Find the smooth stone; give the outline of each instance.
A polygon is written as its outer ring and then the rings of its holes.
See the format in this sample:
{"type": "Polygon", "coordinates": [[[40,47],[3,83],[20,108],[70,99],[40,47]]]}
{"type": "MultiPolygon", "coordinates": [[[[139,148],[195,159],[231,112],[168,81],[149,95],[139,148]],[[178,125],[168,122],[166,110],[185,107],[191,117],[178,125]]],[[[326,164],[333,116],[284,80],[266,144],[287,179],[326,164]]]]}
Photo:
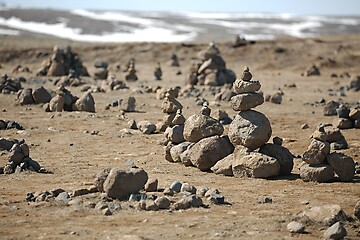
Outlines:
{"type": "Polygon", "coordinates": [[[174,181],[170,186],[170,189],[174,191],[175,192],[180,192],[182,187],[182,183],[178,181],[174,181]]]}
{"type": "Polygon", "coordinates": [[[288,228],[289,232],[294,233],[304,233],[305,227],[303,224],[295,221],[290,222],[287,226],[287,230],[288,228]]]}
{"type": "Polygon", "coordinates": [[[230,107],[235,111],[240,111],[249,110],[264,103],[264,98],[261,94],[255,93],[243,93],[232,97],[230,101],[230,107]]]}

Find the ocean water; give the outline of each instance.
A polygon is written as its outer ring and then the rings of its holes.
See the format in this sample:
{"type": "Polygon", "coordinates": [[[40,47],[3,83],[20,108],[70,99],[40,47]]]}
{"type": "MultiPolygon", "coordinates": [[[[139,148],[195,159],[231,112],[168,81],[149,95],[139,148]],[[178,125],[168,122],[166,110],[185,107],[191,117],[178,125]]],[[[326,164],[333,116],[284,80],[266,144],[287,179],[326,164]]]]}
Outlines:
{"type": "Polygon", "coordinates": [[[10,9],[2,8],[0,12],[0,35],[42,34],[79,41],[92,42],[180,42],[203,41],[228,41],[234,39],[237,34],[248,40],[269,40],[284,37],[303,38],[330,35],[360,34],[360,16],[308,16],[288,14],[244,13],[211,13],[189,12],[139,12],[99,11],[79,9],[67,11],[44,9],[10,9]]]}

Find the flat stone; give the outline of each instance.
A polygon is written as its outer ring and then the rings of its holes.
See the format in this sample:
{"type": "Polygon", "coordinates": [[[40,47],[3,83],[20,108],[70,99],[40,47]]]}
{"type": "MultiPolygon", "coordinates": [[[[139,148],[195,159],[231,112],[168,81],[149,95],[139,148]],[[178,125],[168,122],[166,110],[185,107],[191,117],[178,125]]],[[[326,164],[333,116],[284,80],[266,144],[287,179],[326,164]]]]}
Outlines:
{"type": "Polygon", "coordinates": [[[266,178],[275,176],[279,175],[280,171],[280,165],[278,161],[274,158],[267,156],[263,154],[254,152],[239,159],[235,159],[232,166],[233,173],[234,177],[245,177],[262,178],[266,178]]]}
{"type": "Polygon", "coordinates": [[[230,107],[235,111],[240,111],[249,110],[264,103],[264,97],[261,95],[257,93],[243,93],[232,97],[230,101],[230,107]]]}
{"type": "Polygon", "coordinates": [[[337,222],[342,221],[346,221],[347,217],[345,213],[342,208],[338,205],[321,205],[323,206],[318,206],[312,207],[298,214],[299,219],[309,220],[312,222],[326,226],[329,226],[337,222]]]}
{"type": "Polygon", "coordinates": [[[236,79],[233,85],[233,89],[237,94],[248,93],[252,93],[258,91],[261,87],[261,85],[259,81],[245,81],[240,79],[236,79]]]}
{"type": "Polygon", "coordinates": [[[305,227],[306,226],[302,224],[302,223],[294,221],[290,222],[287,226],[287,230],[288,228],[289,232],[294,233],[304,233],[305,227]]]}
{"type": "Polygon", "coordinates": [[[308,182],[310,182],[309,181],[322,183],[323,182],[329,182],[333,180],[334,178],[334,171],[332,167],[330,165],[324,164],[313,165],[311,166],[307,164],[304,164],[300,169],[300,176],[303,181],[308,182]]]}

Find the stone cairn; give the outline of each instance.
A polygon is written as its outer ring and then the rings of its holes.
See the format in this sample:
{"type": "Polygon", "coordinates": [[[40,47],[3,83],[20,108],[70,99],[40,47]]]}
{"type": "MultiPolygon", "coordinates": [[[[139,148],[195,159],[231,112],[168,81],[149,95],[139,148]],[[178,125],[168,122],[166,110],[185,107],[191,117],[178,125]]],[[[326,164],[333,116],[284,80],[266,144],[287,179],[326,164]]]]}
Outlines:
{"type": "Polygon", "coordinates": [[[271,138],[272,130],[269,120],[265,115],[252,109],[260,105],[264,102],[263,96],[257,92],[261,86],[260,81],[251,81],[252,75],[248,67],[245,67],[241,79],[237,79],[233,85],[233,89],[238,94],[230,99],[230,106],[238,113],[230,124],[228,134],[230,141],[235,147],[234,153],[227,156],[219,161],[210,169],[215,173],[229,176],[242,177],[267,178],[279,175],[287,175],[291,173],[293,166],[293,156],[288,149],[282,146],[282,139],[277,137],[273,138],[274,145],[266,142],[271,138]],[[259,148],[258,152],[254,151],[259,148]]]}
{"type": "Polygon", "coordinates": [[[162,70],[159,62],[158,62],[156,67],[154,71],[154,74],[155,80],[161,80],[162,78],[162,70]]]}
{"type": "Polygon", "coordinates": [[[83,65],[79,57],[76,53],[73,53],[70,46],[68,46],[64,49],[57,46],[53,47],[53,53],[50,59],[43,62],[41,69],[37,73],[37,75],[44,76],[59,76],[68,75],[72,77],[89,76],[87,69],[83,65]]]}
{"type": "Polygon", "coordinates": [[[4,167],[0,167],[0,174],[6,174],[19,173],[27,170],[37,172],[44,173],[47,171],[41,167],[39,163],[34,160],[29,156],[30,154],[29,146],[25,142],[25,140],[21,140],[11,139],[0,138],[0,151],[8,151],[8,163],[4,167]]]}
{"type": "Polygon", "coordinates": [[[96,69],[94,73],[94,79],[104,80],[108,78],[108,64],[107,62],[103,60],[97,59],[94,64],[94,66],[96,69]]]}
{"type": "Polygon", "coordinates": [[[158,130],[160,132],[165,131],[164,133],[166,140],[173,144],[178,144],[185,141],[183,134],[185,118],[182,114],[183,105],[175,98],[179,95],[177,89],[169,88],[165,94],[162,104],[162,111],[166,114],[163,119],[163,121],[158,130]]]}
{"type": "Polygon", "coordinates": [[[170,62],[170,66],[175,67],[179,67],[180,65],[177,55],[175,54],[176,53],[172,54],[170,62]]]}
{"type": "Polygon", "coordinates": [[[137,75],[136,74],[135,63],[135,59],[131,59],[128,64],[127,73],[125,77],[126,81],[137,81],[138,79],[137,75]]]}
{"type": "Polygon", "coordinates": [[[229,69],[226,68],[226,64],[224,60],[220,55],[220,51],[212,41],[208,47],[208,48],[198,53],[199,63],[194,63],[190,70],[189,78],[187,80],[187,84],[194,85],[198,84],[200,85],[217,86],[221,86],[225,84],[231,84],[235,81],[236,77],[235,73],[229,69]]]}
{"type": "Polygon", "coordinates": [[[334,181],[335,172],[336,173],[340,181],[350,181],[353,179],[355,172],[355,163],[352,158],[342,153],[335,152],[331,152],[331,148],[330,145],[334,142],[346,141],[338,128],[335,128],[328,124],[329,125],[320,124],[317,130],[312,134],[311,138],[312,140],[308,148],[304,153],[302,157],[304,164],[300,168],[300,176],[303,181],[326,182],[334,181]]]}
{"type": "Polygon", "coordinates": [[[6,75],[2,75],[0,79],[0,93],[6,94],[15,93],[22,89],[21,82],[21,78],[13,79],[9,77],[5,74],[6,75]]]}

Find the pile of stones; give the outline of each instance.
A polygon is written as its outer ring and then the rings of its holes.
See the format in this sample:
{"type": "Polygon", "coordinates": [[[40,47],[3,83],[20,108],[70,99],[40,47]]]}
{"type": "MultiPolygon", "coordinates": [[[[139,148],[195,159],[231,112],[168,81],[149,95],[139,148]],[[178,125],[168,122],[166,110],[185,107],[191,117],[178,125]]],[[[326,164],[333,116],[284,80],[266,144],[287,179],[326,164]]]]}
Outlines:
{"type": "Polygon", "coordinates": [[[340,181],[351,181],[355,174],[355,163],[352,158],[342,153],[335,152],[331,152],[331,148],[330,145],[337,146],[335,142],[345,142],[347,144],[345,139],[339,129],[333,127],[329,125],[320,124],[317,130],[312,134],[311,138],[312,140],[307,150],[303,153],[302,159],[305,163],[300,168],[300,176],[303,181],[326,182],[334,181],[335,173],[340,181]]]}
{"type": "Polygon", "coordinates": [[[103,80],[107,79],[108,75],[108,64],[107,62],[103,60],[97,59],[94,64],[94,66],[96,69],[96,71],[94,73],[94,79],[99,80],[97,79],[103,80]]]}
{"type": "Polygon", "coordinates": [[[335,120],[334,125],[340,129],[348,129],[355,128],[359,129],[360,127],[360,108],[351,108],[343,104],[340,104],[336,110],[337,115],[340,119],[335,120]]]}
{"type": "Polygon", "coordinates": [[[170,66],[175,67],[179,67],[180,65],[177,55],[175,54],[176,53],[172,54],[170,62],[170,66]]]}
{"type": "Polygon", "coordinates": [[[0,130],[15,129],[20,130],[24,130],[24,128],[18,123],[14,121],[9,120],[9,121],[4,120],[0,120],[0,130]]]}
{"type": "Polygon", "coordinates": [[[123,89],[128,89],[128,88],[125,83],[121,80],[117,79],[115,75],[109,75],[107,79],[103,81],[102,80],[101,86],[101,90],[104,92],[108,92],[123,89]]]}
{"type": "Polygon", "coordinates": [[[176,99],[178,92],[175,88],[170,88],[166,93],[162,103],[162,110],[165,115],[162,123],[160,123],[158,128],[159,132],[165,131],[164,133],[166,140],[174,144],[181,143],[185,141],[183,134],[184,128],[185,118],[182,114],[183,105],[176,99]]]}
{"type": "Polygon", "coordinates": [[[27,88],[22,90],[18,92],[17,101],[17,103],[21,105],[36,104],[40,104],[49,103],[52,97],[52,91],[50,91],[46,89],[42,86],[38,87],[33,90],[32,88],[27,88]]]}
{"type": "Polygon", "coordinates": [[[252,75],[248,67],[245,67],[241,79],[237,79],[233,85],[234,91],[238,94],[230,99],[230,105],[234,110],[239,112],[230,124],[228,134],[230,141],[235,147],[234,152],[218,162],[210,169],[215,173],[229,176],[242,177],[267,178],[282,175],[287,175],[291,173],[293,166],[293,156],[288,149],[282,146],[282,139],[277,137],[272,138],[274,143],[267,143],[271,136],[272,130],[269,120],[265,115],[252,109],[260,105],[265,101],[263,97],[259,92],[261,85],[259,81],[252,81],[252,75]]]}
{"type": "Polygon", "coordinates": [[[134,59],[131,59],[128,64],[127,73],[125,76],[126,81],[137,81],[138,79],[137,74],[136,76],[135,61],[134,59]]]}
{"type": "Polygon", "coordinates": [[[5,75],[2,75],[0,79],[0,93],[6,94],[15,93],[22,89],[21,82],[24,79],[22,78],[12,79],[5,74],[5,75]]]}
{"type": "Polygon", "coordinates": [[[203,50],[198,53],[198,57],[200,62],[194,64],[192,68],[190,68],[190,72],[189,79],[187,79],[187,84],[194,85],[198,84],[200,85],[217,86],[221,86],[225,84],[231,84],[235,81],[236,77],[235,73],[231,70],[226,68],[226,64],[224,60],[220,55],[220,51],[212,41],[207,49],[203,50]]]}
{"type": "Polygon", "coordinates": [[[155,66],[154,74],[155,80],[161,80],[162,78],[162,70],[159,62],[158,61],[156,68],[155,66]]]}
{"type": "Polygon", "coordinates": [[[82,63],[79,57],[76,53],[73,53],[70,46],[65,47],[67,48],[61,48],[56,45],[53,49],[53,53],[50,59],[44,61],[40,70],[38,70],[37,75],[44,76],[59,76],[68,75],[72,77],[89,76],[88,72],[86,68],[82,63]]]}
{"type": "Polygon", "coordinates": [[[93,97],[90,92],[87,92],[83,94],[84,95],[79,98],[77,97],[72,95],[71,92],[62,86],[60,86],[55,93],[55,97],[54,95],[49,102],[49,103],[44,104],[43,107],[46,112],[50,112],[73,111],[78,111],[95,112],[95,102],[93,97]]]}
{"type": "Polygon", "coordinates": [[[306,69],[305,73],[301,74],[303,76],[305,75],[306,77],[313,76],[320,76],[320,72],[319,68],[315,65],[310,66],[308,69],[306,69]]]}
{"type": "Polygon", "coordinates": [[[184,210],[193,207],[209,207],[204,202],[211,204],[225,204],[225,198],[221,195],[219,190],[215,188],[201,187],[197,188],[189,183],[176,181],[164,189],[158,189],[158,179],[149,179],[147,173],[142,169],[133,166],[129,168],[105,168],[99,171],[95,178],[94,184],[86,188],[82,188],[67,192],[61,188],[57,188],[49,191],[41,191],[34,193],[27,193],[26,200],[30,202],[40,202],[44,201],[51,202],[64,202],[70,205],[79,205],[101,211],[105,215],[111,215],[116,211],[124,208],[151,211],[166,210],[174,211],[175,210],[184,210]]]}
{"type": "Polygon", "coordinates": [[[47,171],[41,167],[39,163],[34,160],[29,156],[30,154],[29,146],[25,142],[25,140],[10,139],[0,138],[0,151],[8,151],[8,163],[4,167],[0,167],[0,174],[6,174],[19,173],[26,170],[31,171],[42,173],[46,173],[47,171]]]}

